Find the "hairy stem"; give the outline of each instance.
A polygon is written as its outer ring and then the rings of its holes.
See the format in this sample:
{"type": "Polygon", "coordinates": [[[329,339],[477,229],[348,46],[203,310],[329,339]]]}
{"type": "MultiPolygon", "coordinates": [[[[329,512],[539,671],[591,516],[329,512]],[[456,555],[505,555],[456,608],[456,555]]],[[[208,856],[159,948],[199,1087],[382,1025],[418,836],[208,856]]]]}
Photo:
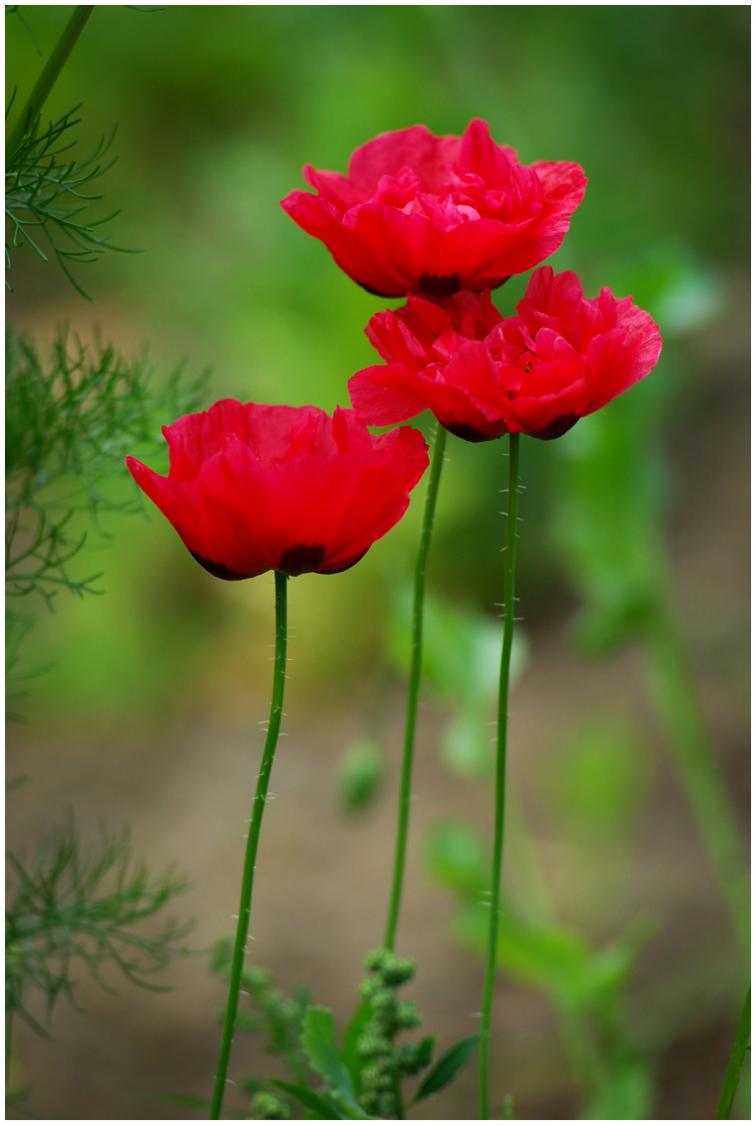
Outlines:
{"type": "Polygon", "coordinates": [[[651,632],[649,645],[650,683],[660,712],[669,731],[679,770],[700,831],[730,909],[734,927],[745,949],[749,949],[750,935],[749,882],[743,839],[724,786],[697,703],[679,636],[674,623],[662,615],[651,632]]]}
{"type": "Polygon", "coordinates": [[[730,1119],[734,1099],[737,1091],[746,1054],[750,1049],[750,1037],[751,1033],[750,1018],[750,1004],[751,994],[749,986],[728,1064],[716,1115],[717,1119],[730,1119]]]}
{"type": "Polygon", "coordinates": [[[413,599],[411,657],[397,823],[394,867],[384,945],[389,950],[394,950],[402,895],[410,813],[411,787],[418,699],[422,668],[422,643],[426,569],[446,440],[446,430],[438,423],[432,453],[429,479],[415,569],[413,599]]]}
{"type": "Polygon", "coordinates": [[[272,694],[268,726],[254,800],[246,849],[242,880],[239,912],[230,973],[228,997],[224,1019],[221,1043],[211,1104],[210,1119],[220,1119],[227,1077],[229,1058],[236,1018],[241,978],[248,934],[258,846],[270,777],[281,723],[286,666],[287,620],[287,575],[275,571],[275,583],[276,637],[272,694]]]}
{"type": "Polygon", "coordinates": [[[44,104],[95,6],[76,6],[59,39],[43,68],[6,142],[6,164],[10,163],[10,159],[26,137],[35,127],[44,104]]]}
{"type": "Polygon", "coordinates": [[[496,755],[494,834],[491,875],[487,953],[481,1024],[480,1059],[480,1118],[486,1120],[489,1115],[489,1074],[490,1030],[497,959],[502,862],[503,856],[505,824],[507,739],[509,682],[514,623],[516,545],[517,533],[519,434],[513,433],[509,436],[508,503],[504,586],[504,627],[500,671],[496,755]]]}

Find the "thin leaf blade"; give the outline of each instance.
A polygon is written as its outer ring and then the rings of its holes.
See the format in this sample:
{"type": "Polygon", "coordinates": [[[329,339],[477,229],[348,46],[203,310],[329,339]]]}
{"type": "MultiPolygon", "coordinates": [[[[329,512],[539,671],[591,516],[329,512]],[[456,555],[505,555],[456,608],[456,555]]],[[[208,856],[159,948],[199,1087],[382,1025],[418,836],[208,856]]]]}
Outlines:
{"type": "Polygon", "coordinates": [[[426,1077],[414,1098],[415,1103],[436,1093],[447,1086],[455,1077],[471,1056],[479,1044],[481,1034],[477,1033],[456,1043],[444,1053],[426,1077]]]}
{"type": "Polygon", "coordinates": [[[288,1094],[306,1108],[316,1114],[318,1119],[345,1119],[345,1115],[334,1102],[324,1094],[312,1090],[306,1087],[280,1080],[270,1080],[270,1084],[288,1094]]]}

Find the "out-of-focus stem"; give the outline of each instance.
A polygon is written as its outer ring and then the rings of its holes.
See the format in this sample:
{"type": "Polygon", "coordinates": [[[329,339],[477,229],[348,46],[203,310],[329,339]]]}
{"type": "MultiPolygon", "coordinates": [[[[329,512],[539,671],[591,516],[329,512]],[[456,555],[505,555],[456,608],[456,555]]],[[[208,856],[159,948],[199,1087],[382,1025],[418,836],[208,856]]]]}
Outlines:
{"type": "Polygon", "coordinates": [[[209,1119],[219,1119],[221,1115],[227,1077],[229,1058],[236,1018],[243,965],[248,934],[258,846],[270,777],[281,723],[286,667],[287,617],[287,575],[277,571],[275,575],[276,638],[272,695],[268,727],[255,794],[245,854],[238,919],[230,974],[228,995],[209,1119]]]}
{"type": "Polygon", "coordinates": [[[742,836],[721,778],[698,705],[677,628],[664,614],[660,614],[651,630],[648,641],[649,672],[651,687],[659,710],[671,735],[670,740],[690,803],[713,865],[728,902],[734,926],[745,949],[750,948],[749,881],[742,836]]]}
{"type": "Polygon", "coordinates": [[[76,6],[59,39],[42,70],[6,141],[6,165],[23,140],[34,127],[38,119],[44,104],[95,6],[76,6]]]}
{"type": "Polygon", "coordinates": [[[397,822],[394,866],[384,944],[387,949],[394,950],[402,895],[410,814],[411,789],[418,699],[422,668],[422,645],[426,570],[441,472],[444,458],[446,430],[438,423],[432,453],[430,471],[415,569],[413,599],[411,657],[397,822]]]}
{"type": "Polygon", "coordinates": [[[751,1026],[750,1021],[750,987],[749,987],[730,1056],[716,1115],[717,1119],[730,1119],[734,1099],[737,1092],[745,1057],[750,1049],[751,1026]]]}
{"type": "Polygon", "coordinates": [[[514,628],[515,576],[517,530],[519,435],[512,433],[509,438],[508,499],[504,592],[504,626],[500,673],[497,733],[494,834],[490,890],[488,943],[481,1023],[480,1062],[480,1118],[486,1120],[489,1115],[489,1073],[490,1031],[497,960],[501,878],[505,829],[506,773],[509,686],[512,644],[514,628]]]}

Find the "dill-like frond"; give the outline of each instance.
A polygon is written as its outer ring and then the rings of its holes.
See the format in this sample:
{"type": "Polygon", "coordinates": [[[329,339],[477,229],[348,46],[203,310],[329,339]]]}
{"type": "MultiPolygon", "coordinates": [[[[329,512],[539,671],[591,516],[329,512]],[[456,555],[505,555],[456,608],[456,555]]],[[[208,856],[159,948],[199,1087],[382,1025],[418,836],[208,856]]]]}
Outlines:
{"type": "Polygon", "coordinates": [[[6,920],[6,1011],[22,1017],[44,1035],[57,1000],[63,995],[77,1008],[76,973],[83,967],[102,988],[114,992],[112,969],[135,985],[154,990],[165,989],[152,979],[175,955],[187,952],[181,942],[191,927],[172,918],[162,920],[156,928],[147,926],[186,885],[172,870],[154,876],[143,863],[134,860],[127,832],[114,837],[101,828],[97,845],[85,850],[70,815],[30,861],[13,854],[9,856],[6,920]]]}
{"type": "Polygon", "coordinates": [[[98,343],[90,348],[64,329],[45,356],[33,341],[12,331],[6,334],[6,589],[10,595],[39,594],[49,603],[62,587],[79,596],[97,590],[98,573],[74,574],[70,565],[87,538],[78,513],[89,513],[88,525],[103,534],[99,520],[103,512],[138,510],[141,501],[131,490],[126,495],[117,483],[126,479],[122,457],[150,448],[159,432],[159,421],[195,408],[205,383],[205,374],[188,378],[180,367],[160,381],[146,357],[128,362],[109,344],[98,343]]]}
{"type": "Polygon", "coordinates": [[[6,269],[11,270],[13,252],[26,245],[44,261],[55,258],[70,281],[83,297],[90,298],[72,272],[74,266],[96,261],[106,249],[124,249],[113,244],[106,229],[119,212],[97,213],[95,206],[103,197],[92,190],[93,186],[115,163],[116,158],[108,156],[115,131],[101,138],[92,153],[80,159],[71,155],[77,144],[75,129],[82,119],[77,116],[78,105],[42,128],[38,124],[6,158],[5,196],[6,224],[6,269]]]}

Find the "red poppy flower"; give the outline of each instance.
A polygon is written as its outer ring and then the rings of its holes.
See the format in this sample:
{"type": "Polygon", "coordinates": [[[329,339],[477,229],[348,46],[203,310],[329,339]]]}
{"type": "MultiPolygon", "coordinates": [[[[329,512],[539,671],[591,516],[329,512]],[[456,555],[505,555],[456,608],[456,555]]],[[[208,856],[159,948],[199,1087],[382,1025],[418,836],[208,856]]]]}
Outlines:
{"type": "Polygon", "coordinates": [[[520,164],[513,149],[493,143],[485,121],[473,120],[462,137],[433,135],[424,125],[382,134],[355,150],[346,176],[305,166],[304,178],[317,192],[293,191],[282,202],[282,206],[305,231],[324,242],[339,266],[363,287],[381,296],[400,296],[413,292],[442,297],[463,289],[480,291],[495,288],[511,275],[530,269],[558,249],[585,191],[586,177],[580,165],[562,162],[539,162],[529,166],[520,164]]]}
{"type": "Polygon", "coordinates": [[[129,456],[125,461],[136,482],[172,524],[190,552],[212,575],[231,580],[253,577],[271,569],[293,576],[307,572],[336,573],[355,565],[368,549],[397,523],[409,505],[409,495],[428,465],[427,445],[419,431],[403,427],[376,438],[351,410],[336,409],[333,417],[314,407],[272,406],[222,399],[206,412],[184,416],[163,430],[170,452],[169,476],[159,475],[129,456]]]}
{"type": "Polygon", "coordinates": [[[483,340],[503,318],[491,301],[490,293],[474,293],[463,291],[449,298],[435,301],[411,294],[403,308],[376,313],[367,324],[366,333],[374,347],[385,361],[385,365],[372,366],[353,376],[349,383],[349,392],[354,408],[371,425],[387,425],[410,418],[429,407],[415,378],[426,369],[444,366],[466,340],[483,340]]]}
{"type": "Polygon", "coordinates": [[[498,318],[487,295],[457,295],[442,306],[413,297],[402,310],[380,313],[369,322],[368,335],[388,365],[367,368],[351,378],[348,389],[355,409],[369,423],[381,425],[404,420],[429,407],[446,429],[470,441],[490,440],[507,432],[521,432],[543,439],[557,438],[584,416],[594,412],[648,374],[656,364],[662,347],[659,330],[650,315],[633,304],[631,297],[616,299],[606,287],[596,299],[585,298],[579,278],[570,270],[556,275],[549,266],[535,272],[513,318],[498,318]]]}

